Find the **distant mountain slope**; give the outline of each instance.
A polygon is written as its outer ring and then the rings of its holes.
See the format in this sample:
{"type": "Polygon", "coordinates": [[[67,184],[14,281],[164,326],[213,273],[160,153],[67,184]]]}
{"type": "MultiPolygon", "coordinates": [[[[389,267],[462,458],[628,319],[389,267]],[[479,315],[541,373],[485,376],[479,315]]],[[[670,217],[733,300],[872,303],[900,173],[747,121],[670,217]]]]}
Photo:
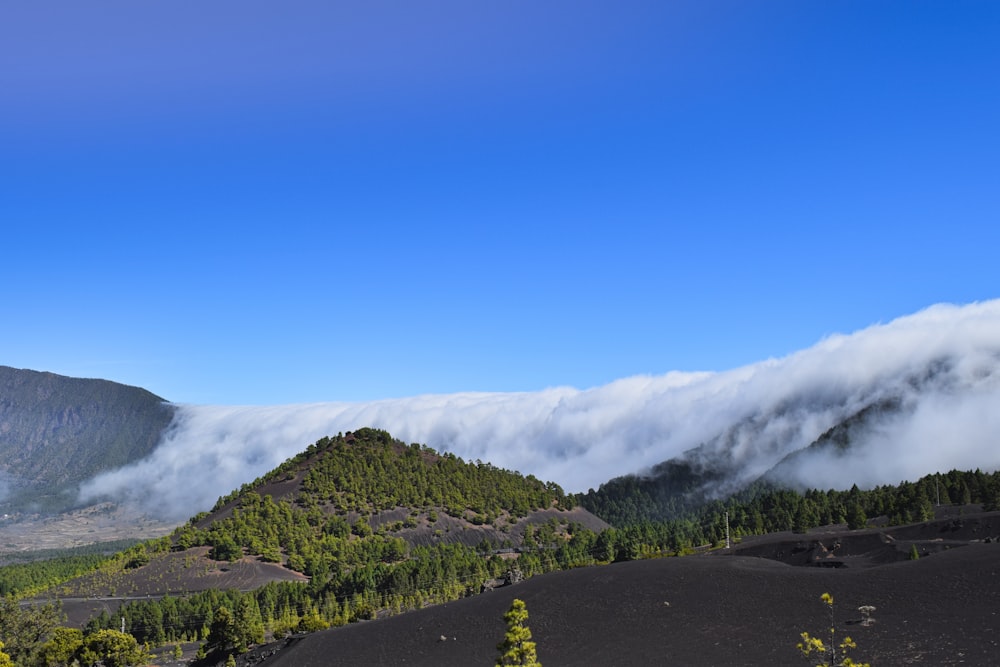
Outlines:
{"type": "Polygon", "coordinates": [[[174,415],[174,408],[159,397],[145,390],[104,380],[71,378],[49,373],[0,366],[0,509],[3,513],[30,510],[63,511],[76,502],[76,489],[81,482],[103,471],[112,470],[150,455],[174,415]]]}
{"type": "MultiPolygon", "coordinates": [[[[723,498],[759,482],[775,487],[845,489],[855,484],[867,487],[958,467],[997,469],[996,433],[1000,431],[996,407],[1000,398],[1000,349],[1000,339],[978,349],[963,349],[930,357],[922,362],[908,361],[904,372],[873,377],[865,382],[843,385],[841,369],[833,365],[825,371],[827,382],[816,381],[774,404],[760,406],[748,416],[718,425],[716,435],[673,457],[642,472],[617,477],[581,495],[581,505],[613,523],[621,517],[658,520],[671,519],[710,500],[723,498]]],[[[840,363],[859,363],[845,354],[840,354],[840,363]]],[[[742,389],[749,394],[751,385],[742,389]]]]}

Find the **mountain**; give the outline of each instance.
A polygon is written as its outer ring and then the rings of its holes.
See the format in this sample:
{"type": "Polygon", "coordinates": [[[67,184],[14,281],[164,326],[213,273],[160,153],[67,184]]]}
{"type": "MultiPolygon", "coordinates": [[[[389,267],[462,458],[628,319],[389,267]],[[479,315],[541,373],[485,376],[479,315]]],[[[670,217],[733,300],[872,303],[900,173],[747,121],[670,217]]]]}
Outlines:
{"type": "MultiPolygon", "coordinates": [[[[211,512],[200,514],[166,538],[151,541],[122,553],[114,566],[60,586],[59,596],[85,600],[66,603],[67,614],[81,624],[95,612],[91,598],[128,590],[140,597],[234,588],[262,591],[264,624],[281,632],[308,622],[313,610],[329,622],[346,622],[468,595],[521,577],[595,561],[592,552],[598,533],[609,526],[574,503],[557,485],[480,462],[468,462],[423,446],[403,443],[382,430],[365,429],[320,440],[255,481],[222,498],[211,512]]],[[[125,607],[126,624],[144,641],[179,640],[181,628],[151,629],[149,618],[163,618],[160,602],[141,602],[125,607]]],[[[219,599],[208,592],[185,599],[183,616],[211,613],[219,599]]],[[[118,625],[103,616],[97,623],[118,625]]]]}
{"type": "MultiPolygon", "coordinates": [[[[147,393],[145,409],[118,410],[124,429],[143,432],[145,439],[124,436],[135,447],[116,464],[75,466],[88,457],[72,450],[79,443],[62,441],[67,450],[37,458],[42,467],[59,464],[80,483],[79,505],[93,505],[109,498],[117,507],[176,525],[195,513],[209,509],[220,495],[259,477],[299,452],[303,443],[368,424],[391,432],[405,442],[424,442],[442,452],[553,480],[569,492],[583,492],[627,475],[635,488],[660,479],[642,502],[682,506],[724,496],[763,479],[798,488],[867,488],[947,470],[1000,467],[996,436],[1000,426],[1000,299],[961,306],[944,304],[848,334],[830,335],[811,347],[789,355],[722,372],[681,372],[626,378],[592,389],[557,387],[535,392],[428,395],[368,402],[265,406],[204,406],[163,404],[147,393]]],[[[23,486],[34,479],[27,460],[8,486],[23,486]]],[[[54,418],[45,414],[31,428],[45,430],[54,418]]],[[[26,425],[36,419],[37,412],[20,413],[26,425]]]]}
{"type": "Polygon", "coordinates": [[[778,468],[785,483],[799,487],[869,487],[947,470],[1000,467],[996,435],[1000,428],[1000,300],[959,306],[945,304],[848,334],[829,335],[813,346],[783,357],[721,372],[681,372],[627,378],[589,389],[557,387],[531,392],[430,395],[367,402],[269,406],[177,406],[177,420],[159,447],[147,458],[91,480],[83,491],[103,494],[179,520],[210,507],[220,493],[258,477],[298,451],[302,443],[367,425],[385,429],[407,442],[421,442],[469,460],[477,460],[555,481],[569,492],[584,492],[623,475],[654,476],[659,464],[678,465],[688,484],[708,496],[721,496],[755,482],[795,452],[809,450],[778,468]],[[866,426],[853,429],[848,455],[837,457],[812,443],[861,414],[866,426]],[[899,409],[875,410],[875,406],[897,404],[899,409]]]}
{"type": "Polygon", "coordinates": [[[148,456],[175,415],[173,406],[146,390],[104,380],[71,378],[49,373],[0,366],[0,513],[11,514],[22,512],[61,512],[76,506],[79,484],[104,471],[116,469],[148,456]]]}
{"type": "Polygon", "coordinates": [[[750,488],[761,489],[793,488],[802,491],[812,488],[830,488],[843,489],[855,483],[844,486],[842,468],[852,468],[854,461],[870,455],[874,437],[889,421],[906,419],[913,410],[905,406],[900,395],[874,397],[871,402],[825,431],[813,442],[784,456],[774,465],[756,477],[748,476],[734,453],[738,443],[757,442],[769,445],[769,455],[780,452],[782,443],[768,440],[764,433],[771,422],[782,418],[780,413],[734,425],[717,438],[674,458],[654,466],[648,472],[617,477],[580,496],[581,505],[616,525],[646,520],[663,521],[680,517],[710,501],[722,499],[750,488]]]}

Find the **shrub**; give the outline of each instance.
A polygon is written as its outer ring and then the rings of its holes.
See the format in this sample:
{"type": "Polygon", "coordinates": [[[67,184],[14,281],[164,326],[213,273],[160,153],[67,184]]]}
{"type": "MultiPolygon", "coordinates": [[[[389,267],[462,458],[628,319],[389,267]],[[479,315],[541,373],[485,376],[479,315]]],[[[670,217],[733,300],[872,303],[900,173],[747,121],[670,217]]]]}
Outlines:
{"type": "Polygon", "coordinates": [[[833,597],[828,593],[823,593],[821,600],[827,607],[829,611],[829,640],[826,644],[821,638],[812,636],[807,631],[800,634],[802,641],[796,645],[803,656],[811,660],[819,659],[815,667],[870,667],[869,663],[858,663],[847,655],[848,651],[856,648],[856,643],[847,635],[838,645],[836,642],[833,609],[833,597]],[[838,647],[841,657],[838,662],[838,647]]]}

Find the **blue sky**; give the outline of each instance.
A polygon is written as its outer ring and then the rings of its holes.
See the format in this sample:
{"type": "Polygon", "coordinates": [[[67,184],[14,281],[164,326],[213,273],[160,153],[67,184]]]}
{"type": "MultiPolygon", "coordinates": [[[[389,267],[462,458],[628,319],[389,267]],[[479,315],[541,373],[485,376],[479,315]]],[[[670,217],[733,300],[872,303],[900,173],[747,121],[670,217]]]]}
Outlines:
{"type": "Polygon", "coordinates": [[[527,2],[39,2],[0,7],[0,218],[2,225],[0,364],[138,384],[172,401],[207,404],[267,404],[370,399],[463,391],[529,391],[565,385],[586,389],[637,374],[729,369],[808,347],[828,334],[852,331],[942,302],[969,303],[998,295],[1000,108],[1000,6],[992,2],[527,2]]]}

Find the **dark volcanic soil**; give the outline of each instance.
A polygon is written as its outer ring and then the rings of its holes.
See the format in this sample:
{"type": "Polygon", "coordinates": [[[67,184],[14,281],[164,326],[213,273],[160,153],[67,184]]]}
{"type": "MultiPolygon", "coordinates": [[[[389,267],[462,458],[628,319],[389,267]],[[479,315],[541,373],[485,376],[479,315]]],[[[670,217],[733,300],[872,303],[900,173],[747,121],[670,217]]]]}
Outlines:
{"type": "Polygon", "coordinates": [[[391,618],[348,626],[289,640],[261,664],[271,667],[301,667],[338,665],[491,665],[505,630],[502,616],[515,597],[525,600],[540,662],[549,667],[564,665],[807,665],[795,648],[800,632],[821,633],[827,625],[827,607],[818,599],[825,591],[833,594],[837,637],[852,636],[859,644],[852,657],[879,665],[1000,665],[1000,544],[995,541],[1000,515],[992,513],[958,527],[937,522],[896,529],[779,536],[753,541],[727,552],[626,563],[554,573],[471,598],[391,618]],[[918,560],[898,560],[896,555],[911,543],[941,546],[918,560]],[[864,628],[858,606],[875,605],[875,624],[864,628]],[[842,567],[817,566],[802,554],[840,559],[842,567]]]}

